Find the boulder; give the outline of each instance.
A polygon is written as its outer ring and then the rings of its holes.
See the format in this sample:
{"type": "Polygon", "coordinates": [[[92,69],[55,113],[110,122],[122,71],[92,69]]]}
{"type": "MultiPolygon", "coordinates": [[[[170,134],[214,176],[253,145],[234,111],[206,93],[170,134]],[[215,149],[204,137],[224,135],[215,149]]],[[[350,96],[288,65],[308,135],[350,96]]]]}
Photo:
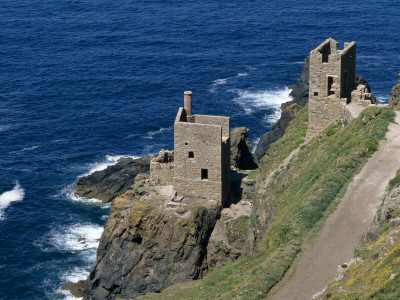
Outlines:
{"type": "Polygon", "coordinates": [[[88,284],[88,280],[79,280],[79,281],[75,283],[73,282],[68,282],[61,287],[61,290],[67,290],[75,297],[80,298],[84,297],[87,284],[88,284]]]}

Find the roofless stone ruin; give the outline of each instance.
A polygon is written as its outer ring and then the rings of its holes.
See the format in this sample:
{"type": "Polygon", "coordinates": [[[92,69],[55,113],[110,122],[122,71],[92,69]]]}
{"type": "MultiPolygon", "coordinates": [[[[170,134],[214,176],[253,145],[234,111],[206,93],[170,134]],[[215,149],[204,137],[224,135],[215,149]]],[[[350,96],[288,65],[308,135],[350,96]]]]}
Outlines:
{"type": "Polygon", "coordinates": [[[307,134],[309,138],[316,135],[334,121],[345,116],[349,110],[346,106],[352,102],[356,105],[367,106],[371,104],[372,96],[365,85],[356,83],[356,42],[344,43],[343,51],[338,49],[338,42],[330,37],[316,48],[310,52],[309,81],[309,125],[307,134]]]}
{"type": "Polygon", "coordinates": [[[162,150],[157,158],[153,159],[150,166],[150,182],[157,185],[172,185],[176,192],[178,198],[181,198],[183,203],[202,202],[205,204],[211,204],[216,203],[225,204],[229,194],[231,185],[230,162],[230,117],[192,114],[192,92],[187,90],[184,94],[184,107],[179,108],[174,124],[174,153],[168,152],[162,150]]]}

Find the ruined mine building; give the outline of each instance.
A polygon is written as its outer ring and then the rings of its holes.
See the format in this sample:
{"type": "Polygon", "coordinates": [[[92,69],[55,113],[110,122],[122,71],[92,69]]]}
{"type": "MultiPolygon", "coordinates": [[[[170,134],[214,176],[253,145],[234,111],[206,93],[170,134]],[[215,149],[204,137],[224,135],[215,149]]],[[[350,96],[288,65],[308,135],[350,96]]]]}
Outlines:
{"type": "Polygon", "coordinates": [[[187,90],[184,94],[184,107],[179,108],[174,124],[174,148],[173,161],[159,159],[159,161],[153,160],[151,163],[151,181],[156,184],[165,185],[172,184],[178,196],[183,196],[186,203],[196,201],[200,202],[212,200],[222,204],[226,203],[230,190],[231,183],[230,166],[230,118],[228,117],[192,114],[192,92],[187,90]]]}

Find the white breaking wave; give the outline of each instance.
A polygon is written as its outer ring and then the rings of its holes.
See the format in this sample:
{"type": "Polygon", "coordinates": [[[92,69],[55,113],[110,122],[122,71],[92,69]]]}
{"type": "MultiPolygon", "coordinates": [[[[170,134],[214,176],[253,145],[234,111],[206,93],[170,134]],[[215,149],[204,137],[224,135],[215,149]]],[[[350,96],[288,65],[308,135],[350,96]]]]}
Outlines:
{"type": "Polygon", "coordinates": [[[81,280],[85,280],[90,272],[90,269],[88,268],[84,268],[74,267],[73,269],[66,272],[67,273],[62,274],[61,279],[66,282],[73,282],[75,283],[81,280]]]}
{"type": "Polygon", "coordinates": [[[0,132],[6,131],[12,127],[8,125],[0,125],[0,132]]]}
{"type": "Polygon", "coordinates": [[[274,108],[274,109],[273,113],[265,116],[264,119],[265,119],[267,123],[272,124],[276,123],[279,119],[281,116],[281,112],[280,108],[274,108]]]}
{"type": "Polygon", "coordinates": [[[246,114],[252,114],[256,110],[269,110],[273,109],[273,114],[266,115],[265,120],[270,123],[274,123],[280,118],[281,114],[280,106],[281,104],[292,100],[290,94],[291,90],[287,87],[283,89],[271,90],[252,91],[236,89],[230,90],[230,92],[238,93],[238,97],[232,99],[241,106],[246,114]]]}
{"type": "Polygon", "coordinates": [[[78,177],[86,176],[91,174],[97,171],[100,171],[106,169],[108,166],[113,165],[117,163],[119,159],[124,158],[131,158],[135,159],[139,158],[138,156],[122,155],[113,155],[115,156],[110,155],[106,155],[105,159],[103,161],[94,163],[92,164],[90,170],[86,173],[78,177]]]}
{"type": "Polygon", "coordinates": [[[18,154],[26,151],[30,151],[38,148],[41,146],[35,145],[30,147],[24,148],[21,150],[11,151],[10,153],[14,154],[18,154]]]}
{"type": "Polygon", "coordinates": [[[10,191],[4,192],[4,193],[0,195],[0,220],[4,219],[4,210],[13,202],[20,201],[24,199],[25,193],[24,189],[22,188],[18,182],[16,182],[14,188],[10,191]]]}
{"type": "Polygon", "coordinates": [[[390,97],[390,95],[385,95],[387,96],[376,96],[376,98],[378,102],[378,103],[382,104],[384,103],[388,103],[388,101],[390,97]]]}
{"type": "Polygon", "coordinates": [[[153,139],[155,135],[161,134],[161,133],[172,130],[172,127],[167,127],[165,128],[161,128],[158,130],[149,132],[149,133],[146,134],[148,135],[143,138],[147,139],[153,139]]]}
{"type": "Polygon", "coordinates": [[[273,106],[278,106],[293,99],[289,95],[291,91],[289,88],[285,87],[284,89],[271,90],[251,91],[236,89],[230,91],[239,94],[234,100],[235,101],[242,106],[256,108],[267,108],[273,106]]]}
{"type": "Polygon", "coordinates": [[[75,195],[73,191],[71,186],[67,188],[66,187],[67,195],[71,200],[79,202],[88,203],[99,203],[103,202],[99,199],[93,198],[86,198],[75,195]]]}
{"type": "MultiPolygon", "coordinates": [[[[228,77],[214,80],[212,84],[212,88],[209,90],[211,93],[215,93],[216,89],[218,86],[227,84],[229,80],[234,78],[247,76],[250,74],[247,72],[241,72],[234,76],[228,77]]],[[[247,70],[252,71],[250,70],[255,70],[256,68],[247,67],[247,70]]]]}
{"type": "Polygon", "coordinates": [[[226,84],[228,80],[232,78],[233,77],[226,77],[228,78],[217,79],[213,81],[213,85],[222,85],[226,84]]]}
{"type": "MultiPolygon", "coordinates": [[[[77,177],[79,178],[90,175],[97,171],[101,171],[107,168],[108,166],[116,164],[121,158],[131,158],[136,159],[140,158],[139,156],[125,155],[106,155],[104,160],[89,165],[90,168],[89,171],[77,177]]],[[[86,198],[75,195],[72,189],[74,184],[72,184],[63,188],[60,193],[59,193],[54,197],[64,196],[74,201],[86,203],[101,203],[102,201],[98,199],[94,198],[86,198]]],[[[111,204],[104,204],[100,207],[105,208],[109,208],[111,204]]]]}
{"type": "Polygon", "coordinates": [[[61,294],[65,297],[62,299],[67,300],[80,300],[84,298],[79,298],[74,296],[68,291],[59,289],[58,291],[57,289],[57,293],[60,294],[61,294]]]}
{"type": "Polygon", "coordinates": [[[103,227],[99,225],[93,224],[76,224],[60,231],[52,231],[50,238],[50,243],[57,249],[63,251],[78,251],[95,250],[88,252],[93,252],[94,256],[90,255],[87,259],[91,261],[95,261],[95,253],[99,243],[99,239],[100,239],[103,232],[103,227]]]}

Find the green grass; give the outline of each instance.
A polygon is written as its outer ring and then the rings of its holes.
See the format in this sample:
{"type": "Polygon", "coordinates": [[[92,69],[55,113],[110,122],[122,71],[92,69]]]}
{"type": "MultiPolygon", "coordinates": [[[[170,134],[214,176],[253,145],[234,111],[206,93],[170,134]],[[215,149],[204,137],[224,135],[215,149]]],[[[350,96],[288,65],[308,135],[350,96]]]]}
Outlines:
{"type": "MultiPolygon", "coordinates": [[[[351,266],[346,272],[342,280],[330,284],[324,294],[322,299],[382,299],[380,300],[400,299],[400,228],[392,228],[387,221],[383,221],[378,230],[382,237],[377,241],[363,245],[356,257],[362,259],[362,262],[351,266]],[[339,293],[339,287],[345,292],[339,293]]],[[[389,183],[387,188],[389,192],[394,188],[399,186],[400,169],[396,175],[389,183]]],[[[392,215],[400,215],[400,209],[397,209],[392,215]]],[[[380,209],[376,212],[380,214],[380,209]]]]}
{"type": "Polygon", "coordinates": [[[250,171],[247,178],[251,180],[256,180],[258,175],[260,174],[260,169],[254,169],[256,170],[252,170],[251,173],[250,171]]]}
{"type": "Polygon", "coordinates": [[[397,170],[395,178],[394,178],[389,181],[388,190],[389,192],[395,188],[396,187],[400,185],[400,169],[398,170],[397,170]]]}
{"type": "MultiPolygon", "coordinates": [[[[364,110],[361,116],[343,128],[340,122],[333,124],[301,149],[296,159],[290,163],[289,167],[278,172],[264,190],[260,190],[254,202],[254,214],[256,218],[251,218],[251,229],[257,232],[256,254],[212,269],[203,280],[173,286],[158,295],[149,295],[144,298],[189,299],[264,299],[269,291],[283,276],[301,250],[301,245],[304,239],[321,227],[323,219],[332,211],[355,174],[359,172],[370,156],[378,149],[379,140],[383,139],[390,123],[394,121],[394,112],[384,108],[371,107],[364,110]]],[[[287,129],[284,136],[271,146],[266,156],[262,160],[261,169],[262,179],[272,170],[276,169],[282,160],[303,143],[306,131],[307,119],[307,108],[303,108],[287,129]]],[[[242,223],[238,227],[243,228],[242,223]]]]}
{"type": "Polygon", "coordinates": [[[300,146],[304,142],[308,126],[308,104],[297,112],[295,117],[290,123],[283,136],[277,141],[271,145],[266,155],[262,158],[260,162],[261,170],[261,174],[268,175],[272,171],[277,168],[282,161],[294,150],[300,146]]]}

